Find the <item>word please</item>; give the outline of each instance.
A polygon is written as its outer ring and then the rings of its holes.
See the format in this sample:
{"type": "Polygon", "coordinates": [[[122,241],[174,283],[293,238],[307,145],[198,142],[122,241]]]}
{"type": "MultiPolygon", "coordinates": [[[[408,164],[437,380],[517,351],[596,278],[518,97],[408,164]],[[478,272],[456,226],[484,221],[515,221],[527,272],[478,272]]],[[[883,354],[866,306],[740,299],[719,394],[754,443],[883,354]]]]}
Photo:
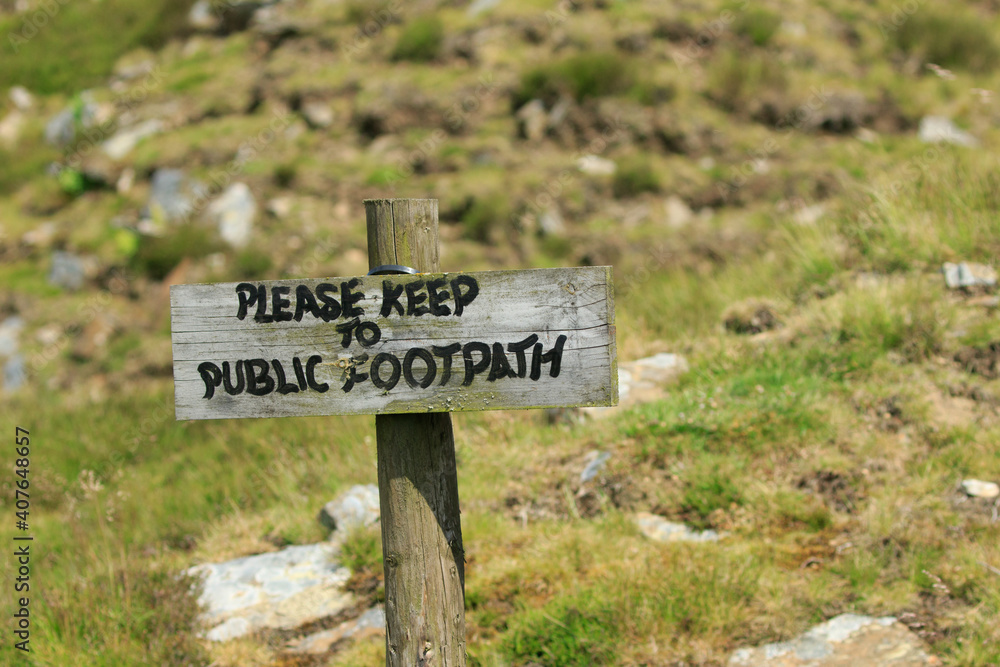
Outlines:
{"type": "MultiPolygon", "coordinates": [[[[319,283],[314,290],[307,285],[287,286],[272,286],[269,291],[266,284],[239,283],[235,289],[237,300],[237,319],[245,320],[251,307],[257,307],[253,320],[262,323],[292,321],[301,321],[305,315],[328,322],[340,318],[362,317],[366,313],[361,303],[366,295],[356,289],[362,282],[355,278],[337,285],[330,283],[319,283]]],[[[400,283],[390,280],[383,280],[379,317],[389,317],[393,315],[417,317],[429,314],[437,317],[452,315],[460,317],[479,294],[479,283],[472,276],[460,275],[450,280],[441,278],[428,281],[417,279],[400,283]]]]}
{"type": "MultiPolygon", "coordinates": [[[[496,341],[491,345],[483,342],[455,343],[446,346],[412,347],[401,357],[394,353],[380,352],[371,357],[366,352],[332,365],[343,367],[345,380],[341,388],[346,394],[359,384],[367,381],[381,391],[391,391],[402,379],[412,388],[427,389],[437,380],[439,386],[446,386],[459,374],[452,371],[457,355],[462,365],[461,386],[470,386],[479,374],[491,383],[504,378],[527,378],[533,381],[541,380],[543,367],[548,364],[548,376],[554,378],[559,376],[566,335],[560,335],[551,349],[546,352],[536,333],[522,340],[505,345],[496,341]],[[361,372],[366,363],[368,372],[361,372]]],[[[316,380],[316,366],[324,365],[321,355],[316,354],[303,361],[298,357],[292,358],[291,373],[286,373],[286,367],[280,360],[250,359],[222,363],[204,362],[197,367],[205,386],[204,400],[212,399],[219,387],[230,397],[245,393],[254,396],[266,396],[273,393],[286,394],[310,391],[326,393],[330,384],[316,380]]]]}

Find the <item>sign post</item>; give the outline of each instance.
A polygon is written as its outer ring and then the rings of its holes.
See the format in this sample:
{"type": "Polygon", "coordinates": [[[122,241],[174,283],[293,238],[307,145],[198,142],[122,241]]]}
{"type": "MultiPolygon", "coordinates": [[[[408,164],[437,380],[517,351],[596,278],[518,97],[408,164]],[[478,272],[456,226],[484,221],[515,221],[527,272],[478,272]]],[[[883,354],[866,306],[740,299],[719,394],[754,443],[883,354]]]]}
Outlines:
{"type": "MultiPolygon", "coordinates": [[[[376,415],[376,433],[386,605],[386,663],[388,667],[420,665],[465,666],[464,563],[454,439],[450,413],[435,413],[376,415]]],[[[438,200],[365,200],[370,269],[385,265],[402,265],[430,273],[439,271],[438,200]]]]}
{"type": "Polygon", "coordinates": [[[371,275],[360,277],[171,286],[176,419],[208,419],[375,413],[385,578],[388,666],[465,666],[464,561],[451,411],[616,405],[618,400],[613,288],[610,267],[451,273],[439,273],[437,200],[391,199],[365,201],[371,275]]]}

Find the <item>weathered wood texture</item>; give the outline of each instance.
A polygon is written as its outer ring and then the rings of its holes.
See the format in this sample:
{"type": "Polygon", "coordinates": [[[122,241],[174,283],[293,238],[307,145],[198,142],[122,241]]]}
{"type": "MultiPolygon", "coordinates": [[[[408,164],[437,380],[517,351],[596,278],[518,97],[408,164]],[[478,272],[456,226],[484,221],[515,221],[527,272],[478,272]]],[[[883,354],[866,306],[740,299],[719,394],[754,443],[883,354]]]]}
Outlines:
{"type": "MultiPolygon", "coordinates": [[[[461,528],[454,440],[450,414],[444,413],[401,415],[380,415],[376,417],[378,465],[386,597],[386,663],[388,667],[430,666],[465,667],[466,661],[464,602],[464,553],[461,528]]],[[[365,202],[371,267],[397,263],[426,271],[439,271],[437,200],[376,200],[365,202]]]]}
{"type": "MultiPolygon", "coordinates": [[[[346,278],[269,281],[252,285],[232,283],[173,286],[170,291],[177,419],[432,412],[563,406],[608,406],[618,402],[612,278],[610,267],[578,268],[364,277],[356,280],[360,326],[344,348],[344,333],[336,329],[353,319],[342,315],[327,322],[305,310],[298,321],[264,321],[274,314],[274,290],[284,290],[285,318],[297,311],[299,288],[315,296],[325,284],[336,290],[331,298],[340,298],[346,278]],[[451,314],[410,315],[409,293],[413,294],[417,308],[428,308],[430,283],[449,295],[436,304],[451,314]],[[400,292],[398,305],[381,317],[386,284],[400,292]],[[469,299],[469,281],[478,286],[478,293],[457,317],[456,291],[469,299]],[[254,318],[259,309],[251,291],[259,286],[264,301],[263,318],[254,318]],[[544,356],[558,347],[561,351],[557,376],[551,357],[544,356]],[[509,346],[538,337],[519,354],[509,346]],[[431,353],[456,344],[460,347],[450,355],[431,353]],[[237,317],[241,298],[245,303],[243,320],[237,317]],[[370,341],[378,335],[378,342],[366,347],[359,338],[370,341]],[[257,376],[251,394],[250,374],[257,376]]],[[[420,249],[427,224],[418,229],[398,231],[395,237],[374,230],[368,233],[374,248],[388,252],[394,242],[401,247],[397,263],[410,266],[436,260],[436,253],[420,249]]]]}

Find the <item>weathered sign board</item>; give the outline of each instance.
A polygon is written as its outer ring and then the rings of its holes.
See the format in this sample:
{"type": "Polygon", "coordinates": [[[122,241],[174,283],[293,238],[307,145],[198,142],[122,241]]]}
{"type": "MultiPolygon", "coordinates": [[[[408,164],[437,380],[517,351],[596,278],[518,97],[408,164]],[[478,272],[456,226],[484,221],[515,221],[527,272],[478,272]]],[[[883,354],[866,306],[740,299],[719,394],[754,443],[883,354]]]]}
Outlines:
{"type": "Polygon", "coordinates": [[[376,276],[172,286],[171,292],[176,418],[196,419],[466,411],[494,409],[616,405],[618,398],[612,274],[611,266],[483,272],[376,276]]]}

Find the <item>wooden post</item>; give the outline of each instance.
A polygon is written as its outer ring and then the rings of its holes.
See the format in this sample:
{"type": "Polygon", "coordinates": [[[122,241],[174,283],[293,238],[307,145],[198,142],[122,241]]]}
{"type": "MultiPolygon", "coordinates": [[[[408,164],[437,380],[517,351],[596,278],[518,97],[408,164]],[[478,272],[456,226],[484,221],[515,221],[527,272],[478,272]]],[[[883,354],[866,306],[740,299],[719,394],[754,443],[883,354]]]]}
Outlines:
{"type": "MultiPolygon", "coordinates": [[[[386,594],[386,663],[388,667],[439,666],[464,666],[466,662],[464,602],[464,555],[460,519],[454,439],[450,415],[446,413],[376,415],[378,471],[386,594]]],[[[365,200],[370,267],[401,264],[427,273],[439,271],[438,211],[437,200],[417,199],[365,200]]]]}

